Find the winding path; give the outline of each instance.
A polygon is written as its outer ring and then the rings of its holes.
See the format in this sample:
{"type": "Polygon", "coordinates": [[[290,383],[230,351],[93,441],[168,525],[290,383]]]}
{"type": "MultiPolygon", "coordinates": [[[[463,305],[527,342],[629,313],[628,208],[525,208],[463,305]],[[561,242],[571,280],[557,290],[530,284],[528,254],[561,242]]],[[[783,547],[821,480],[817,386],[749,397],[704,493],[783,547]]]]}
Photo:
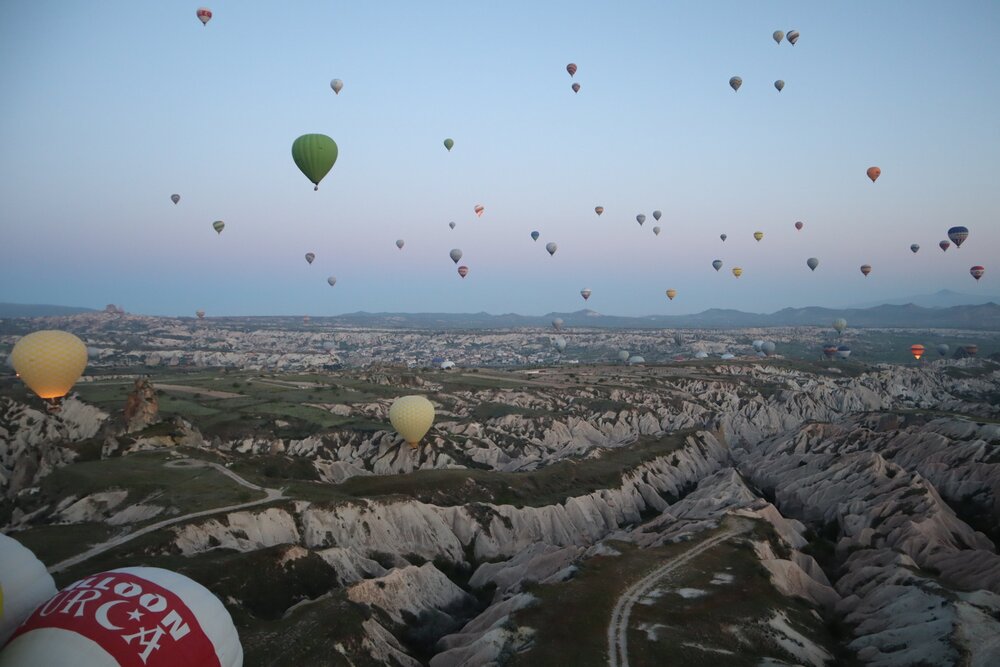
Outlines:
{"type": "Polygon", "coordinates": [[[752,528],[752,523],[738,519],[736,524],[731,527],[664,563],[627,589],[619,598],[614,608],[608,630],[609,667],[629,667],[627,640],[628,625],[632,607],[654,587],[659,583],[661,579],[703,552],[752,528]]]}
{"type": "Polygon", "coordinates": [[[237,511],[287,498],[281,490],[262,487],[247,480],[231,470],[219,464],[195,459],[181,459],[165,463],[166,467],[211,467],[242,486],[265,493],[265,497],[244,503],[204,510],[160,521],[124,535],[118,536],[91,548],[77,555],[62,561],[48,568],[48,573],[57,573],[141,536],[171,525],[197,518],[224,512],[237,511]]]}

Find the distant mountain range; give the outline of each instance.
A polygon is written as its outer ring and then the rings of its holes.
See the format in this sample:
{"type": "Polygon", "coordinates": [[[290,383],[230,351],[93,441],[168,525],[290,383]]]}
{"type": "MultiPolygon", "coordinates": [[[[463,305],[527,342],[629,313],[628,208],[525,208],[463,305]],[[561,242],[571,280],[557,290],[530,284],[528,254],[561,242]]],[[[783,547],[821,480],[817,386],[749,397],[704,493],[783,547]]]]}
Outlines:
{"type": "MultiPolygon", "coordinates": [[[[881,305],[873,307],[836,309],[819,307],[787,308],[768,314],[749,313],[730,309],[711,309],[695,314],[670,316],[662,315],[639,317],[604,315],[591,310],[533,316],[514,314],[493,315],[485,312],[468,314],[458,313],[377,313],[359,312],[329,317],[311,317],[313,323],[376,328],[431,329],[497,329],[551,327],[553,319],[560,318],[566,327],[640,329],[645,328],[756,328],[790,326],[830,326],[834,319],[844,317],[852,327],[969,329],[1000,331],[1000,304],[990,302],[984,304],[943,307],[924,307],[910,303],[902,305],[881,305]]],[[[0,303],[0,317],[36,317],[98,312],[90,309],[55,306],[0,303]]],[[[262,317],[217,318],[218,319],[265,320],[299,320],[299,318],[262,317]]]]}
{"type": "Polygon", "coordinates": [[[979,305],[991,302],[1000,303],[1000,296],[995,295],[959,293],[954,291],[945,289],[933,294],[922,295],[853,304],[847,307],[861,309],[874,307],[882,305],[904,305],[911,304],[927,308],[945,308],[963,305],[979,305]]]}

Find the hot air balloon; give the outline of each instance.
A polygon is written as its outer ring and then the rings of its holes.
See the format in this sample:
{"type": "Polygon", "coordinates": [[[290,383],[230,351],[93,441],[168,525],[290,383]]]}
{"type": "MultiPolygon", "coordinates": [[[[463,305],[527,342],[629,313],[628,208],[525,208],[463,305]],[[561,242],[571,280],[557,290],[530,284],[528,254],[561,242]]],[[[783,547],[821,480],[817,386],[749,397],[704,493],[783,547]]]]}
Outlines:
{"type": "Polygon", "coordinates": [[[566,70],[572,78],[575,74],[577,70],[577,65],[574,63],[570,63],[566,66],[566,70]]]}
{"type": "Polygon", "coordinates": [[[751,342],[752,348],[756,351],[762,351],[763,346],[765,341],[758,339],[751,342]]]}
{"type": "Polygon", "coordinates": [[[462,257],[464,253],[459,249],[455,248],[450,251],[449,255],[453,262],[457,264],[462,257]]]}
{"type": "Polygon", "coordinates": [[[224,222],[220,220],[216,220],[218,221],[213,222],[212,226],[215,231],[219,234],[221,234],[225,226],[224,222]]]}
{"type": "Polygon", "coordinates": [[[837,357],[841,359],[847,359],[851,354],[851,348],[845,345],[841,345],[837,347],[836,352],[837,357]]]}
{"type": "Polygon", "coordinates": [[[330,275],[327,279],[328,283],[331,287],[335,285],[337,281],[337,277],[330,275]]]}
{"type": "Polygon", "coordinates": [[[588,288],[585,288],[580,291],[581,295],[584,299],[586,302],[592,294],[592,290],[588,288]]]}
{"type": "Polygon", "coordinates": [[[467,266],[463,265],[458,267],[457,271],[460,276],[460,277],[464,279],[468,274],[469,270],[467,266]]]}
{"type": "Polygon", "coordinates": [[[724,234],[724,233],[720,235],[720,239],[724,242],[725,242],[727,238],[727,234],[724,234]]]}
{"type": "Polygon", "coordinates": [[[865,277],[867,277],[870,273],[872,271],[872,267],[867,264],[865,264],[860,267],[860,270],[865,277]]]}
{"type": "Polygon", "coordinates": [[[4,563],[0,570],[0,645],[1,647],[21,623],[33,612],[35,608],[56,594],[56,587],[44,564],[28,549],[15,539],[0,533],[0,563],[4,563]]]}
{"type": "Polygon", "coordinates": [[[171,200],[175,205],[179,203],[180,199],[180,195],[178,194],[172,194],[170,198],[171,200]]]}
{"type": "Polygon", "coordinates": [[[659,210],[654,210],[652,214],[655,221],[659,221],[663,213],[659,210]]]}
{"type": "Polygon", "coordinates": [[[939,344],[937,347],[937,351],[940,356],[945,356],[949,353],[950,349],[949,345],[945,344],[939,344]]]}
{"type": "Polygon", "coordinates": [[[804,223],[800,221],[796,221],[794,225],[796,229],[796,230],[800,230],[804,227],[804,223]]]}
{"type": "Polygon", "coordinates": [[[967,354],[965,355],[972,356],[976,356],[978,352],[978,346],[974,344],[964,345],[962,349],[967,354]]]}
{"type": "Polygon", "coordinates": [[[774,342],[770,341],[765,341],[761,347],[761,351],[765,353],[765,355],[770,356],[775,352],[776,347],[774,342]]]}
{"type": "Polygon", "coordinates": [[[786,38],[794,47],[799,38],[799,31],[795,30],[792,30],[787,33],[786,38]]]}
{"type": "Polygon", "coordinates": [[[443,143],[447,150],[450,152],[454,145],[454,140],[450,138],[446,138],[443,143]]]}
{"type": "Polygon", "coordinates": [[[456,223],[452,221],[453,222],[449,222],[449,226],[452,230],[456,227],[456,223]]]}
{"type": "Polygon", "coordinates": [[[923,355],[925,351],[925,347],[920,344],[913,344],[910,349],[911,354],[913,355],[915,359],[919,361],[923,355]]]}
{"type": "Polygon", "coordinates": [[[308,264],[312,264],[315,258],[315,254],[311,252],[307,252],[304,257],[308,264]]]}
{"type": "Polygon", "coordinates": [[[658,226],[654,226],[653,230],[654,235],[659,235],[661,231],[661,228],[658,226]]]}
{"type": "Polygon", "coordinates": [[[211,10],[207,8],[199,8],[196,12],[197,17],[205,26],[210,21],[213,15],[211,10]]]}
{"type": "Polygon", "coordinates": [[[774,82],[774,86],[778,92],[781,92],[785,86],[785,82],[782,80],[777,80],[774,82]]]}
{"type": "Polygon", "coordinates": [[[742,275],[743,271],[743,269],[739,267],[734,267],[732,270],[733,275],[738,278],[742,275]]]}
{"type": "Polygon", "coordinates": [[[631,357],[630,353],[626,350],[620,350],[617,354],[620,361],[625,362],[631,357]]]}
{"type": "Polygon", "coordinates": [[[834,345],[827,345],[823,347],[823,353],[828,357],[826,358],[831,358],[836,355],[838,347],[834,345]]]}
{"type": "Polygon", "coordinates": [[[644,214],[638,214],[636,217],[637,222],[642,226],[646,218],[644,214]]]}
{"type": "Polygon", "coordinates": [[[938,245],[942,250],[943,251],[947,251],[951,244],[950,242],[946,240],[941,240],[938,245]]]}
{"type": "Polygon", "coordinates": [[[877,180],[881,173],[880,167],[873,166],[868,168],[866,172],[868,177],[870,178],[873,183],[877,180]]]}
{"type": "Polygon", "coordinates": [[[335,164],[338,156],[338,147],[332,138],[321,134],[306,134],[297,138],[292,144],[292,156],[296,165],[300,170],[314,185],[314,190],[318,190],[318,185],[335,164]]]}
{"type": "Polygon", "coordinates": [[[815,270],[819,264],[819,258],[811,257],[808,258],[806,263],[810,270],[815,271],[815,270]]]}
{"type": "Polygon", "coordinates": [[[910,248],[911,252],[915,254],[916,253],[918,252],[920,248],[919,244],[911,244],[910,248]]]}
{"type": "Polygon", "coordinates": [[[837,331],[839,335],[842,335],[844,331],[847,327],[847,323],[846,319],[842,318],[836,318],[832,324],[833,328],[837,331]]]}
{"type": "Polygon", "coordinates": [[[398,249],[402,249],[403,248],[405,243],[403,239],[397,239],[395,243],[395,244],[398,249]]]}
{"type": "Polygon", "coordinates": [[[950,240],[959,248],[968,236],[969,232],[968,228],[963,226],[954,226],[949,229],[947,234],[950,240]]]}
{"type": "Polygon", "coordinates": [[[530,235],[533,240],[537,241],[541,234],[537,231],[532,231],[530,235]]]}
{"type": "Polygon", "coordinates": [[[764,235],[762,231],[757,231],[755,232],[754,232],[753,236],[757,242],[761,241],[764,235]]]}
{"type": "Polygon", "coordinates": [[[56,330],[40,330],[21,337],[14,346],[9,356],[15,371],[20,378],[36,395],[54,404],[69,392],[80,376],[87,365],[87,353],[86,346],[80,338],[68,332],[56,330]]]}
{"type": "Polygon", "coordinates": [[[545,247],[546,251],[550,254],[550,256],[554,255],[557,249],[557,244],[553,242],[548,242],[545,247]]]}
{"type": "Polygon", "coordinates": [[[562,337],[556,337],[552,342],[553,345],[560,354],[565,350],[567,344],[566,340],[562,337]]]}
{"type": "Polygon", "coordinates": [[[479,204],[478,204],[474,207],[474,211],[477,217],[481,217],[485,210],[483,205],[479,204]]]}
{"type": "Polygon", "coordinates": [[[780,30],[776,30],[772,35],[772,37],[777,44],[781,44],[780,43],[784,37],[784,32],[780,30]]]}
{"type": "Polygon", "coordinates": [[[678,292],[674,289],[667,289],[665,293],[668,298],[668,299],[672,301],[675,297],[677,293],[678,292]]]}
{"type": "Polygon", "coordinates": [[[339,94],[343,87],[343,81],[339,79],[333,79],[330,84],[331,87],[335,94],[339,94]]]}
{"type": "Polygon", "coordinates": [[[571,87],[574,92],[574,93],[578,93],[581,87],[579,83],[573,83],[571,87]]]}
{"type": "Polygon", "coordinates": [[[206,312],[203,310],[197,310],[195,313],[197,318],[200,319],[204,319],[206,312]]]}
{"type": "Polygon", "coordinates": [[[560,318],[556,318],[552,320],[553,328],[558,331],[562,329],[564,325],[564,321],[560,318]]]}
{"type": "Polygon", "coordinates": [[[733,76],[729,81],[729,85],[733,88],[734,92],[739,90],[739,89],[742,84],[742,79],[738,76],[733,76]]]}
{"type": "Polygon", "coordinates": [[[974,277],[976,281],[979,281],[985,272],[985,267],[977,265],[970,268],[970,274],[974,277]]]}
{"type": "Polygon", "coordinates": [[[602,206],[596,206],[594,210],[598,216],[602,215],[604,211],[604,207],[602,206]]]}
{"type": "Polygon", "coordinates": [[[153,567],[130,567],[98,573],[69,585],[35,610],[0,653],[0,665],[7,667],[30,665],[79,665],[83,667],[120,667],[126,665],[175,665],[237,667],[243,663],[243,652],[236,629],[225,606],[206,588],[187,577],[171,571],[153,567]]]}
{"type": "Polygon", "coordinates": [[[434,406],[424,395],[410,395],[395,399],[388,412],[390,422],[395,429],[412,448],[416,449],[420,441],[430,428],[433,423],[435,412],[434,406]]]}
{"type": "Polygon", "coordinates": [[[723,266],[723,262],[721,260],[717,259],[712,262],[712,264],[713,268],[718,272],[722,267],[723,266]]]}

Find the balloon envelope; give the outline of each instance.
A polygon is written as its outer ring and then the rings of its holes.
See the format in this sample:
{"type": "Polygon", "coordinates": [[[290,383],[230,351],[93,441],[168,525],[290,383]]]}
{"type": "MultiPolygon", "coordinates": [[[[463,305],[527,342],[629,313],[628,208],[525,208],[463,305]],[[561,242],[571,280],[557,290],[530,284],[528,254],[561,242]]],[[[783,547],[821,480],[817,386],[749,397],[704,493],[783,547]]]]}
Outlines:
{"type": "Polygon", "coordinates": [[[920,344],[915,344],[911,346],[910,351],[914,358],[918,360],[922,357],[925,351],[925,347],[920,344]]]}
{"type": "Polygon", "coordinates": [[[970,275],[976,279],[978,282],[985,273],[985,267],[977,265],[970,268],[970,275]]]}
{"type": "Polygon", "coordinates": [[[778,92],[782,91],[786,83],[782,80],[776,80],[774,83],[774,87],[776,88],[778,92]]]}
{"type": "Polygon", "coordinates": [[[569,73],[572,78],[575,74],[577,70],[577,65],[574,63],[569,63],[566,67],[567,72],[569,73]]]}
{"type": "Polygon", "coordinates": [[[866,172],[868,176],[873,183],[877,180],[881,173],[880,167],[873,166],[868,168],[866,172]]]}
{"type": "Polygon", "coordinates": [[[766,341],[761,345],[761,350],[768,356],[772,355],[775,351],[776,347],[774,342],[770,341],[766,341]]]}
{"type": "Polygon", "coordinates": [[[477,216],[477,217],[481,217],[484,212],[485,209],[483,205],[479,204],[478,204],[474,207],[474,211],[477,216]]]}
{"type": "Polygon", "coordinates": [[[794,225],[796,229],[796,230],[800,230],[804,227],[804,223],[800,221],[797,221],[794,225]]]}
{"type": "Polygon", "coordinates": [[[753,236],[757,242],[761,241],[764,236],[763,232],[757,231],[753,233],[753,236]]]}
{"type": "Polygon", "coordinates": [[[721,233],[720,238],[723,242],[725,242],[727,238],[727,234],[722,234],[721,233]]]}
{"type": "Polygon", "coordinates": [[[225,226],[224,222],[220,220],[213,222],[212,226],[215,231],[219,234],[221,234],[225,226]]]}
{"type": "Polygon", "coordinates": [[[772,37],[776,43],[780,44],[780,43],[784,37],[784,32],[780,30],[776,30],[772,35],[772,37]]]}
{"type": "Polygon", "coordinates": [[[574,92],[574,93],[578,93],[581,87],[579,83],[573,83],[571,87],[574,92]]]}
{"type": "Polygon", "coordinates": [[[836,354],[839,358],[843,359],[847,359],[851,354],[851,349],[845,345],[841,345],[836,348],[836,354]]]}
{"type": "Polygon", "coordinates": [[[943,251],[947,251],[951,244],[950,242],[946,240],[941,240],[938,245],[942,250],[943,251]]]}
{"type": "Polygon", "coordinates": [[[537,241],[541,234],[537,231],[532,231],[530,235],[533,240],[537,241]]]}
{"type": "Polygon", "coordinates": [[[456,227],[456,223],[454,222],[449,222],[449,226],[452,230],[453,229],[456,227]]]}
{"type": "Polygon", "coordinates": [[[818,267],[819,263],[818,258],[812,257],[807,259],[807,265],[813,272],[818,267]]]}
{"type": "Polygon", "coordinates": [[[937,351],[940,356],[945,356],[949,353],[950,349],[949,345],[945,344],[939,344],[937,347],[937,351]]]}
{"type": "Polygon", "coordinates": [[[80,338],[68,332],[56,330],[41,330],[21,337],[14,346],[10,354],[11,362],[20,379],[39,397],[45,399],[57,399],[66,395],[77,381],[87,364],[87,353],[86,346],[80,338]]]}
{"type": "Polygon", "coordinates": [[[196,12],[197,17],[205,26],[210,21],[213,15],[211,10],[207,8],[199,8],[196,12]]]}
{"type": "Polygon", "coordinates": [[[957,247],[961,246],[969,235],[969,231],[967,227],[961,226],[954,226],[949,229],[947,234],[949,238],[957,247]]]}
{"type": "Polygon", "coordinates": [[[553,341],[553,345],[560,353],[564,351],[566,347],[567,343],[565,339],[561,337],[556,337],[553,341]]]}
{"type": "Polygon", "coordinates": [[[598,216],[602,215],[604,211],[604,207],[602,206],[595,206],[595,211],[598,216]]]}
{"type": "Polygon", "coordinates": [[[677,291],[674,289],[667,289],[665,293],[669,300],[673,300],[677,294],[677,291]]]}
{"type": "Polygon", "coordinates": [[[292,144],[292,156],[296,165],[300,170],[314,185],[314,189],[318,190],[318,185],[336,162],[338,155],[338,147],[332,138],[321,134],[308,134],[298,137],[292,144]]]}
{"type": "Polygon", "coordinates": [[[630,357],[630,353],[626,350],[620,350],[617,355],[619,359],[623,362],[627,361],[630,357]]]}
{"type": "Polygon", "coordinates": [[[398,249],[402,249],[405,245],[405,241],[402,239],[397,239],[395,243],[395,244],[398,249]]]}
{"type": "Polygon", "coordinates": [[[343,88],[343,81],[339,79],[333,79],[330,84],[331,87],[334,92],[339,95],[339,93],[343,88]]]}
{"type": "Polygon", "coordinates": [[[305,254],[305,259],[309,264],[313,263],[313,262],[315,258],[315,254],[311,252],[305,254]]]}
{"type": "Polygon", "coordinates": [[[17,540],[0,532],[0,563],[4,563],[0,570],[0,645],[1,647],[21,623],[33,612],[35,608],[56,594],[56,587],[44,564],[28,549],[17,540]]]}
{"type": "Polygon", "coordinates": [[[792,30],[787,33],[786,38],[794,47],[799,38],[799,31],[796,30],[792,30]]]}
{"type": "Polygon", "coordinates": [[[545,245],[546,250],[550,255],[554,255],[557,249],[557,244],[553,242],[550,242],[545,245]]]}
{"type": "Polygon", "coordinates": [[[553,328],[558,331],[562,329],[564,325],[564,321],[560,318],[554,318],[552,321],[553,328]]]}
{"type": "Polygon", "coordinates": [[[461,249],[455,248],[450,251],[449,255],[453,262],[457,264],[462,257],[463,253],[461,249]]]}
{"type": "Polygon", "coordinates": [[[860,266],[860,271],[862,272],[864,276],[868,276],[872,270],[871,266],[867,264],[860,266]]]}
{"type": "Polygon", "coordinates": [[[717,259],[712,262],[712,264],[713,268],[717,271],[718,271],[722,268],[723,264],[722,260],[717,259]]]}
{"type": "Polygon", "coordinates": [[[328,284],[332,287],[336,284],[337,280],[338,279],[334,276],[329,276],[327,279],[328,284]]]}
{"type": "Polygon", "coordinates": [[[654,235],[659,235],[661,231],[661,228],[658,226],[654,226],[653,231],[654,235]]]}
{"type": "Polygon", "coordinates": [[[469,269],[467,266],[463,265],[458,267],[457,271],[460,276],[460,277],[464,279],[468,274],[469,273],[469,269]]]}
{"type": "Polygon", "coordinates": [[[742,80],[739,76],[734,76],[729,80],[729,84],[734,91],[738,91],[742,84],[742,80]]]}
{"type": "Polygon", "coordinates": [[[744,270],[740,267],[734,267],[732,270],[733,275],[738,278],[742,275],[743,271],[744,270]]]}
{"type": "Polygon", "coordinates": [[[176,205],[180,200],[180,195],[178,194],[172,194],[170,198],[172,202],[176,205]]]}
{"type": "Polygon", "coordinates": [[[659,221],[663,213],[659,210],[654,210],[652,214],[654,219],[654,220],[659,221]]]}
{"type": "Polygon", "coordinates": [[[443,143],[447,150],[450,152],[454,145],[454,141],[450,138],[446,138],[443,143]]]}
{"type": "Polygon", "coordinates": [[[833,321],[832,327],[839,333],[842,334],[847,327],[847,323],[846,319],[842,318],[838,318],[833,321]]]}
{"type": "Polygon", "coordinates": [[[916,253],[918,252],[920,248],[919,244],[911,244],[910,248],[911,252],[916,253]]]}
{"type": "Polygon", "coordinates": [[[583,288],[580,293],[582,297],[583,297],[585,301],[588,300],[592,293],[592,290],[588,288],[583,288]]]}
{"type": "Polygon", "coordinates": [[[433,423],[435,412],[433,404],[425,397],[421,395],[412,395],[396,398],[389,410],[389,419],[392,425],[396,430],[411,447],[416,448],[433,423]]]}
{"type": "Polygon", "coordinates": [[[647,217],[643,214],[638,214],[636,217],[637,222],[641,225],[643,224],[646,218],[647,217]]]}
{"type": "Polygon", "coordinates": [[[197,310],[196,313],[195,313],[198,319],[204,319],[206,312],[203,310],[197,310]]]}

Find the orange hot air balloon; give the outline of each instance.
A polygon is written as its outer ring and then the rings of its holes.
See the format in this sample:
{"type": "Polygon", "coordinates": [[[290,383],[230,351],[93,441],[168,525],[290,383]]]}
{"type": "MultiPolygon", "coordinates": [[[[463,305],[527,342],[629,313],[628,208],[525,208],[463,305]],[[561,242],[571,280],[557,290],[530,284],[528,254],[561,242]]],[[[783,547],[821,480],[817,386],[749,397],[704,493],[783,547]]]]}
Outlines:
{"type": "Polygon", "coordinates": [[[925,347],[920,344],[915,344],[911,346],[910,350],[915,359],[918,360],[922,357],[925,351],[925,347]]]}
{"type": "Polygon", "coordinates": [[[878,179],[881,173],[881,169],[876,166],[872,166],[867,169],[867,175],[873,183],[878,179]]]}
{"type": "Polygon", "coordinates": [[[668,289],[665,293],[669,300],[673,300],[678,292],[674,289],[668,289]]]}
{"type": "Polygon", "coordinates": [[[459,266],[457,270],[460,277],[464,279],[467,275],[469,271],[468,267],[464,265],[460,266],[459,266]]]}
{"type": "Polygon", "coordinates": [[[594,209],[598,217],[602,215],[604,211],[604,207],[602,206],[598,206],[594,209]]]}
{"type": "Polygon", "coordinates": [[[483,205],[479,204],[478,204],[474,207],[474,211],[477,216],[477,217],[481,217],[484,212],[485,209],[483,205]]]}
{"type": "Polygon", "coordinates": [[[572,78],[575,74],[577,70],[577,65],[574,63],[570,63],[566,66],[566,70],[572,78]]]}
{"type": "Polygon", "coordinates": [[[866,278],[871,272],[873,268],[869,265],[867,264],[860,266],[860,270],[866,278]]]}

